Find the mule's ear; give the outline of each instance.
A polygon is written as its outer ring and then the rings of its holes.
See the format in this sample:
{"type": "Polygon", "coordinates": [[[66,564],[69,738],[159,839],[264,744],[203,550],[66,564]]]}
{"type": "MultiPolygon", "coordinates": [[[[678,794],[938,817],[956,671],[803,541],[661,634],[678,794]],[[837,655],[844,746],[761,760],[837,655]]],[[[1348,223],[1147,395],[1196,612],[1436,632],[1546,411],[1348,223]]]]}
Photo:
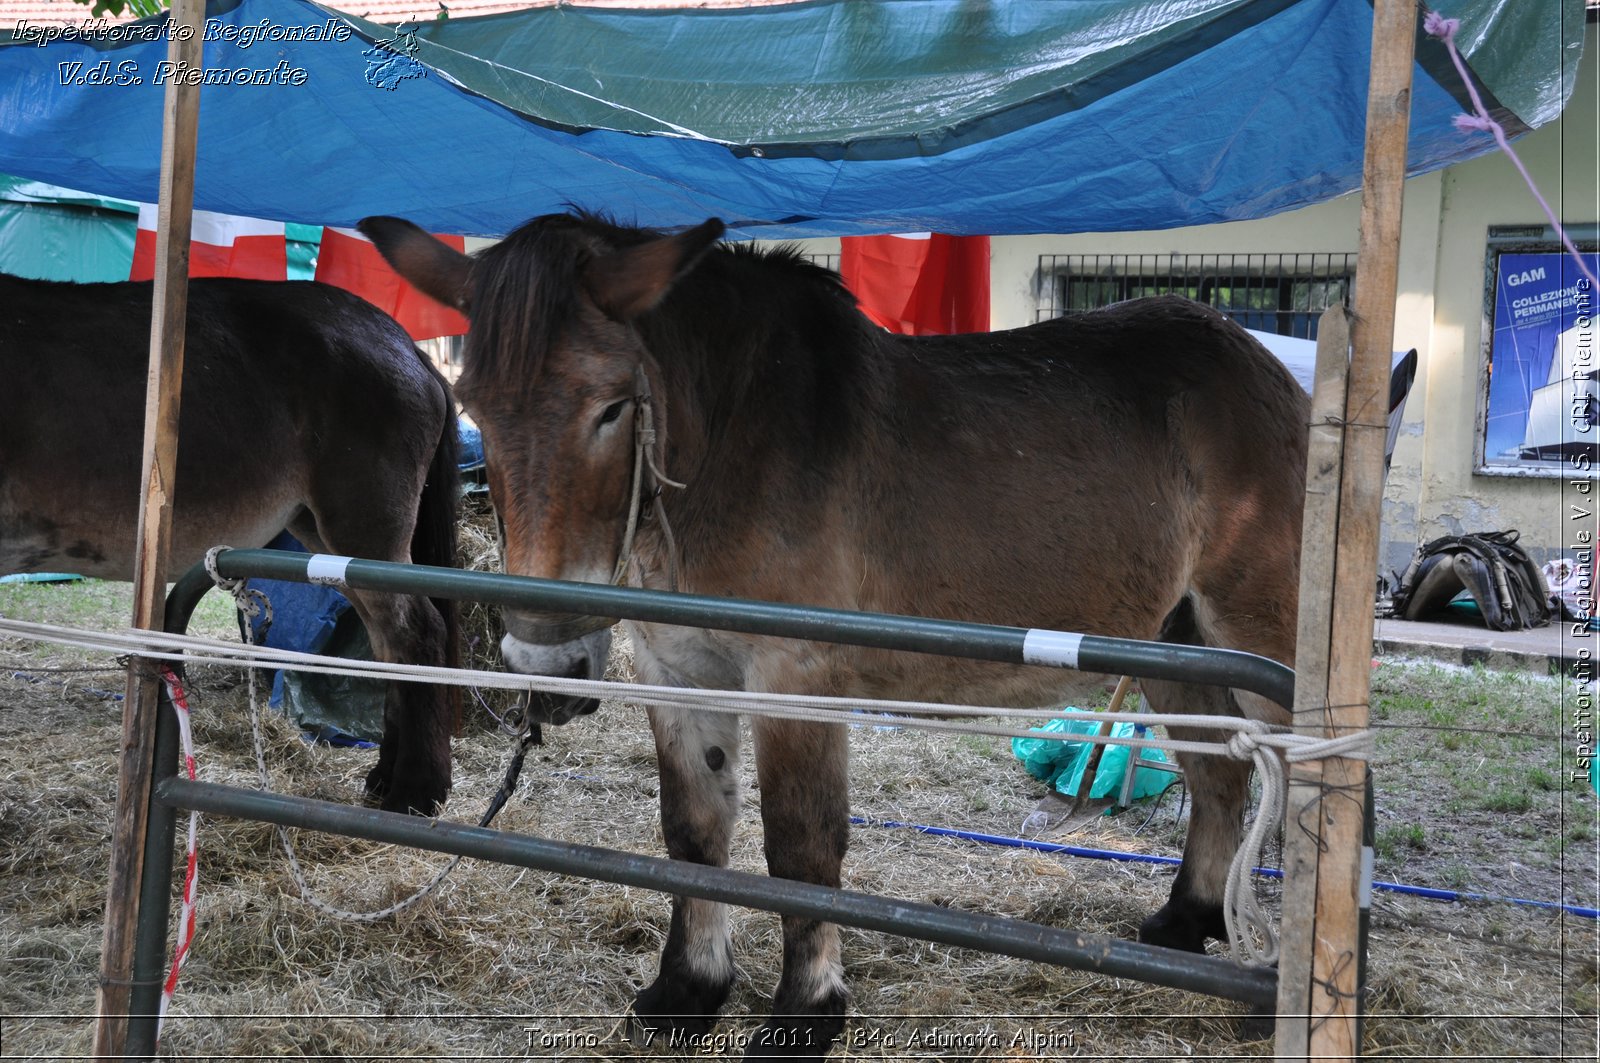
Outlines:
{"type": "Polygon", "coordinates": [[[412,223],[394,217],[376,216],[363,219],[357,225],[358,230],[370,240],[393,268],[422,293],[445,305],[470,314],[468,282],[472,260],[412,223]]]}
{"type": "Polygon", "coordinates": [[[603,313],[615,320],[628,321],[658,305],[676,280],[683,276],[722,235],[726,228],[719,219],[713,218],[687,231],[609,253],[591,261],[585,269],[583,280],[587,292],[603,313]]]}

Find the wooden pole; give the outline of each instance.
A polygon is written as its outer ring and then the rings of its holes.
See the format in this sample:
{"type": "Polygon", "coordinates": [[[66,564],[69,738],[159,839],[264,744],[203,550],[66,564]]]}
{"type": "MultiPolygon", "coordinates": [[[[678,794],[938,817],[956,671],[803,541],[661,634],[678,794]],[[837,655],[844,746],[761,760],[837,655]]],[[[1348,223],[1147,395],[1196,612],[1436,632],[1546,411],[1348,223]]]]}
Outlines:
{"type": "MultiPolygon", "coordinates": [[[[1375,0],[1351,364],[1343,416],[1343,470],[1338,479],[1337,539],[1331,567],[1331,598],[1325,642],[1317,633],[1318,621],[1304,614],[1320,597],[1302,598],[1301,634],[1312,636],[1297,649],[1296,725],[1312,733],[1336,736],[1364,730],[1369,724],[1370,670],[1389,376],[1391,366],[1417,12],[1416,0],[1375,0]]],[[[1360,1056],[1361,911],[1367,887],[1363,870],[1365,763],[1340,757],[1293,775],[1286,839],[1286,862],[1298,873],[1307,862],[1315,864],[1314,877],[1301,874],[1285,887],[1285,950],[1281,962],[1277,1057],[1281,1059],[1351,1060],[1360,1056]]],[[[1304,557],[1303,595],[1321,559],[1304,557]]],[[[1318,499],[1307,497],[1308,549],[1317,530],[1310,522],[1318,499]]]]}
{"type": "MultiPolygon", "coordinates": [[[[200,89],[184,79],[172,79],[166,87],[159,194],[158,225],[143,457],[144,480],[136,558],[133,627],[159,630],[162,626],[176,465],[191,222],[200,89]]],[[[148,660],[136,658],[129,662],[124,705],[118,797],[113,824],[112,847],[93,1050],[96,1059],[122,1058],[124,1053],[154,748],[155,715],[159,707],[156,672],[148,660]]],[[[201,66],[204,0],[172,0],[169,60],[197,69],[201,66]]]]}
{"type": "MultiPolygon", "coordinates": [[[[1303,522],[1294,716],[1297,732],[1323,734],[1327,691],[1340,494],[1344,455],[1343,413],[1346,405],[1350,354],[1349,319],[1342,305],[1327,309],[1320,318],[1307,458],[1306,497],[1303,522]]],[[[1323,767],[1317,762],[1290,764],[1284,849],[1284,886],[1280,939],[1277,1052],[1280,1059],[1304,1058],[1308,1051],[1311,964],[1320,835],[1316,814],[1323,767]]]]}

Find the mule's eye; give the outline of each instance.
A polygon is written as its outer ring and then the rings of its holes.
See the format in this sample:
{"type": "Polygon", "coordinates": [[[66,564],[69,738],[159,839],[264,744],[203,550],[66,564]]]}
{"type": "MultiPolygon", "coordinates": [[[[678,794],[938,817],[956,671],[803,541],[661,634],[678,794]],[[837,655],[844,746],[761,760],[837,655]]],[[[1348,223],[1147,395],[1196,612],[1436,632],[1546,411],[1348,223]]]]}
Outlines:
{"type": "Polygon", "coordinates": [[[603,411],[599,419],[599,425],[605,425],[613,422],[618,419],[627,403],[626,399],[609,404],[603,411]]]}

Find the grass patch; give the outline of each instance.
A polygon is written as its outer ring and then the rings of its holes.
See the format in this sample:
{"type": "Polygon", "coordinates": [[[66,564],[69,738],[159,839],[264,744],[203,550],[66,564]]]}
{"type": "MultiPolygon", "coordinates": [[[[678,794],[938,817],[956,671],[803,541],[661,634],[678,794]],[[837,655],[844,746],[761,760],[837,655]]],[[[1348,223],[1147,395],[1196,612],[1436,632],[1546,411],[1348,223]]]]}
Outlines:
{"type": "Polygon", "coordinates": [[[1533,801],[1528,791],[1502,787],[1492,791],[1483,798],[1479,807],[1490,812],[1516,814],[1526,813],[1532,809],[1533,801]]]}
{"type": "Polygon", "coordinates": [[[1395,859],[1406,850],[1423,851],[1427,849],[1425,829],[1417,824],[1406,824],[1397,827],[1385,828],[1377,832],[1375,845],[1378,855],[1387,859],[1395,859]]]}

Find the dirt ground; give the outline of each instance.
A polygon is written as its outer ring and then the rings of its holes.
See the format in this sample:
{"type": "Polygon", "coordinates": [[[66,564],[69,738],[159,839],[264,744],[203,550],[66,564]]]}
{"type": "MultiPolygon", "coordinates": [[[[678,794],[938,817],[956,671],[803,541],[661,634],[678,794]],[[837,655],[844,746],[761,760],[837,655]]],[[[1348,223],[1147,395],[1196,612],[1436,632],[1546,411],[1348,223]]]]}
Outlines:
{"type": "MultiPolygon", "coordinates": [[[[304,905],[270,827],[218,819],[201,821],[199,933],[162,1041],[169,1059],[667,1059],[620,1040],[630,995],[653,977],[668,918],[668,899],[657,893],[468,860],[416,907],[379,923],[336,922],[304,905]]],[[[1387,660],[1375,673],[1377,880],[1585,907],[1600,903],[1595,792],[1571,779],[1573,683],[1387,660]]],[[[7,1059],[82,1058],[88,1054],[101,929],[122,680],[115,664],[57,648],[0,638],[0,1054],[7,1059]]],[[[1240,1007],[1227,1001],[848,928],[843,942],[853,1021],[834,1059],[1270,1058],[1270,1031],[1239,1021],[1240,1007]]],[[[859,728],[852,735],[854,828],[846,887],[1128,938],[1171,889],[1171,868],[1060,857],[872,825],[887,819],[1014,836],[1045,793],[1001,739],[859,728]]],[[[1597,921],[1574,913],[1495,900],[1441,901],[1379,890],[1372,913],[1365,1053],[1375,1058],[1596,1059],[1597,921]]],[[[659,856],[654,753],[642,709],[609,703],[593,716],[547,733],[497,827],[659,856]]],[[[313,889],[344,908],[381,908],[428,879],[445,857],[305,833],[294,840],[313,889]]],[[[256,786],[245,683],[234,673],[203,667],[192,676],[201,779],[256,786]]],[[[273,789],[354,803],[373,752],[306,745],[280,718],[266,719],[273,789]]],[[[731,1036],[702,1055],[736,1055],[738,1036],[753,1031],[770,1004],[781,949],[775,915],[736,909],[734,931],[740,975],[720,1030],[731,1036]]],[[[1186,807],[1174,795],[1046,837],[1107,849],[1178,855],[1186,807]]],[[[474,820],[501,778],[511,748],[480,712],[458,740],[450,817],[474,820]]],[[[0,615],[79,622],[100,615],[119,625],[125,588],[101,585],[0,590],[0,615]]],[[[732,865],[762,873],[757,792],[747,782],[732,865]]],[[[1277,884],[1263,879],[1260,893],[1274,906],[1277,884]]],[[[212,628],[227,635],[227,615],[211,613],[212,628]]]]}

